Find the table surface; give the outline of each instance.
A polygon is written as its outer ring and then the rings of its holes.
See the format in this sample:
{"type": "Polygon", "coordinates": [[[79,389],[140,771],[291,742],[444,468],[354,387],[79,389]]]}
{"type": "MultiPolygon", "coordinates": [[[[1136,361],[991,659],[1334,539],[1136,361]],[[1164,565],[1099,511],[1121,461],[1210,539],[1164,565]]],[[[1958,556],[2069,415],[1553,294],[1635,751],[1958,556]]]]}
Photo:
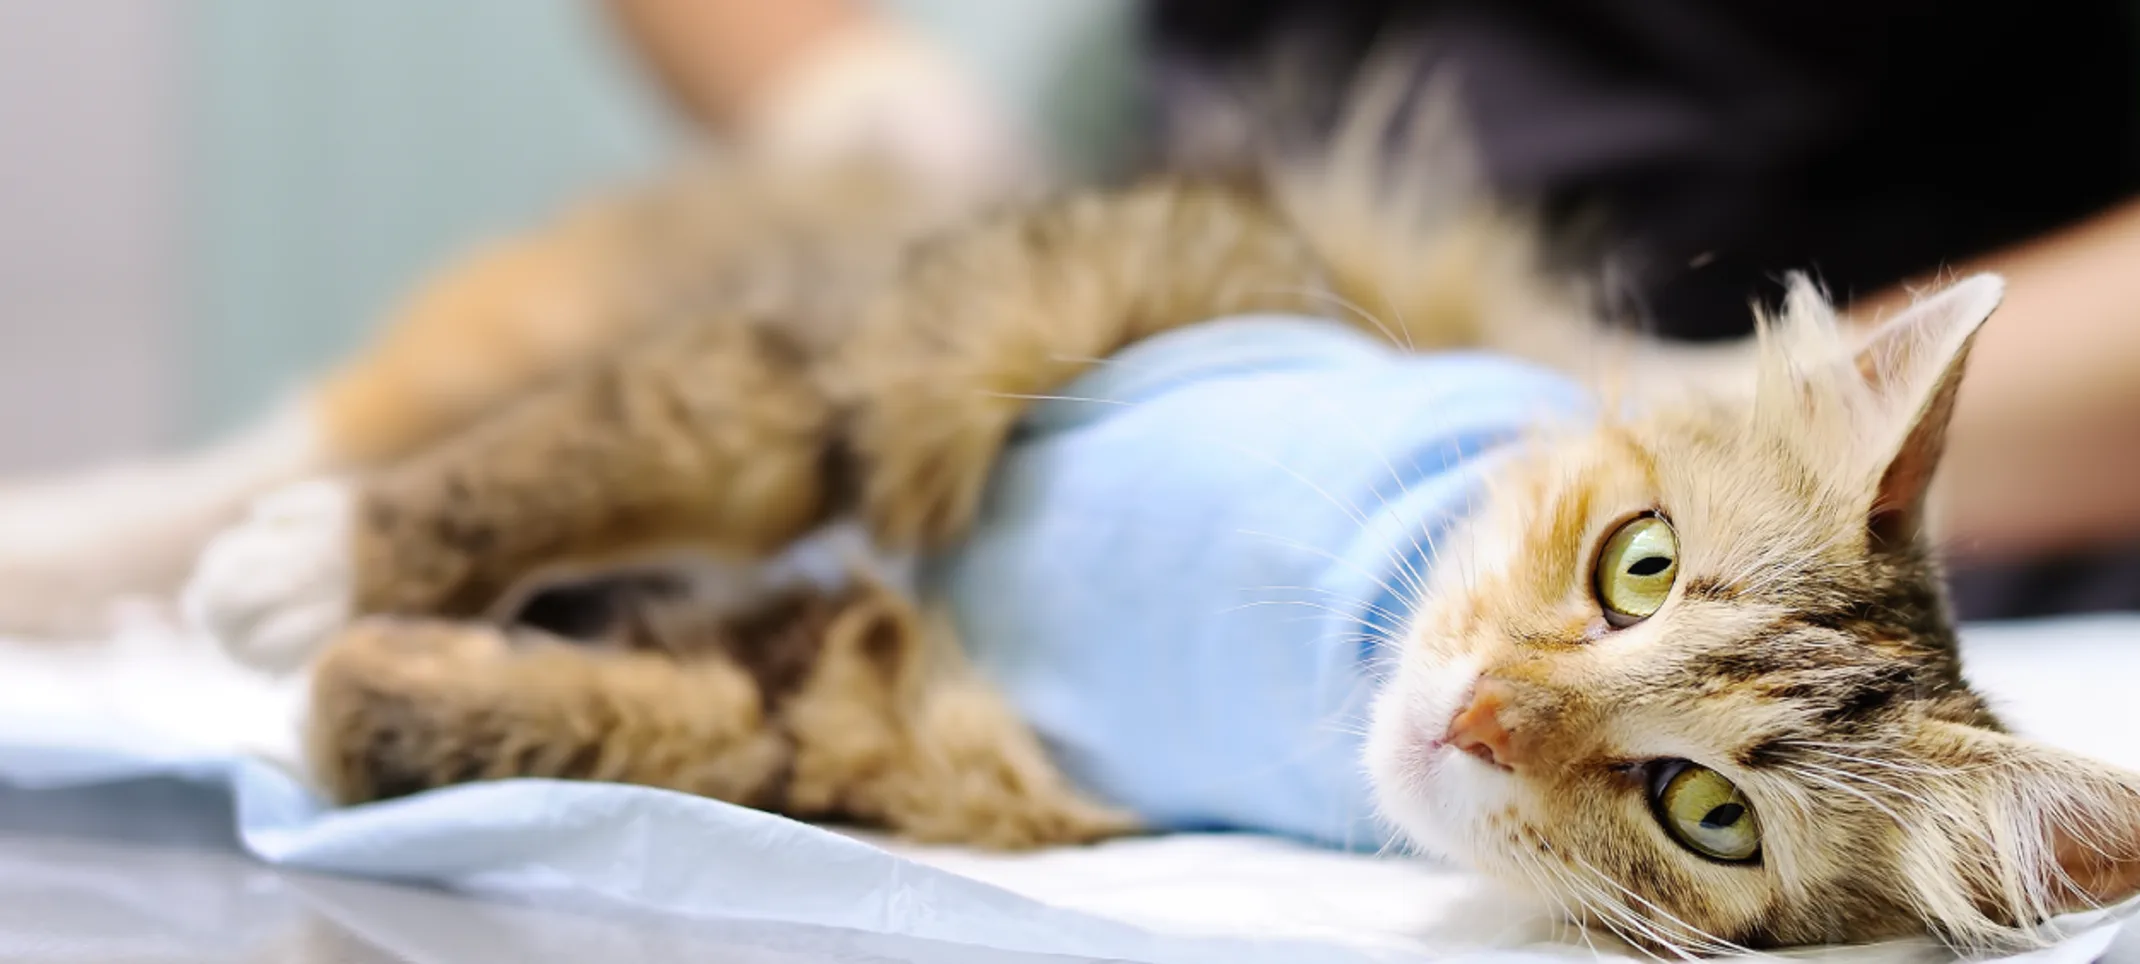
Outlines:
{"type": "Polygon", "coordinates": [[[375,964],[473,962],[736,962],[740,964],[842,964],[872,962],[927,964],[1074,964],[1082,958],[1012,954],[844,931],[760,923],[708,924],[501,905],[427,889],[280,871],[223,848],[203,845],[112,841],[59,834],[0,833],[0,962],[91,964],[375,964]]]}

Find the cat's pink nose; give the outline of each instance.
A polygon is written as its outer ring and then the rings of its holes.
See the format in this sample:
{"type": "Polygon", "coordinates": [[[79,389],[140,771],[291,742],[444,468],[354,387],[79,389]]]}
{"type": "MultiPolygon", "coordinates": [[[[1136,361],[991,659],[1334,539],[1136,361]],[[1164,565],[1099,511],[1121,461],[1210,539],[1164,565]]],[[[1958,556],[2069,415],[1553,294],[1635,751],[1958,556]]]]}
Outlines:
{"type": "Polygon", "coordinates": [[[1505,682],[1483,678],[1475,684],[1469,701],[1452,718],[1442,742],[1504,770],[1510,770],[1519,764],[1516,736],[1504,723],[1504,714],[1513,692],[1505,682]]]}

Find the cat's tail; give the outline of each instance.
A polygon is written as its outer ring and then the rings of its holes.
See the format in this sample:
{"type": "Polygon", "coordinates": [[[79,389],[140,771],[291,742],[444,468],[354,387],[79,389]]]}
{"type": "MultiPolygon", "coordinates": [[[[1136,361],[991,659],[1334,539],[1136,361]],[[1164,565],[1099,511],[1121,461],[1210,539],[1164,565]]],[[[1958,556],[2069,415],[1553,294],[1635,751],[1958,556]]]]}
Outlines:
{"type": "Polygon", "coordinates": [[[1458,105],[1455,76],[1432,75],[1421,85],[1415,47],[1394,47],[1365,66],[1339,106],[1334,127],[1305,150],[1290,150],[1279,135],[1260,147],[1262,179],[1276,206],[1319,255],[1335,295],[1409,350],[1472,348],[1519,356],[1591,380],[1617,380],[1668,367],[1677,381],[1707,382],[1745,372],[1752,346],[1671,343],[1647,335],[1637,320],[1611,316],[1605,265],[1583,268],[1549,264],[1550,241],[1539,218],[1492,188],[1458,105]]]}

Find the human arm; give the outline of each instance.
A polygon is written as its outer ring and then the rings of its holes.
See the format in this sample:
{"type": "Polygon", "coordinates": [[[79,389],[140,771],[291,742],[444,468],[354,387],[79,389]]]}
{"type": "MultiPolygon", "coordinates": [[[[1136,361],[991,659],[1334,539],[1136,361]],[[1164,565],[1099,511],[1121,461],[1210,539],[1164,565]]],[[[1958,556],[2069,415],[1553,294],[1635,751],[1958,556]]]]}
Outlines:
{"type": "Polygon", "coordinates": [[[694,125],[741,148],[811,162],[863,152],[882,154],[922,175],[962,189],[1003,185],[1031,175],[1020,132],[952,58],[916,33],[853,0],[605,0],[626,43],[648,64],[663,89],[694,125]]]}

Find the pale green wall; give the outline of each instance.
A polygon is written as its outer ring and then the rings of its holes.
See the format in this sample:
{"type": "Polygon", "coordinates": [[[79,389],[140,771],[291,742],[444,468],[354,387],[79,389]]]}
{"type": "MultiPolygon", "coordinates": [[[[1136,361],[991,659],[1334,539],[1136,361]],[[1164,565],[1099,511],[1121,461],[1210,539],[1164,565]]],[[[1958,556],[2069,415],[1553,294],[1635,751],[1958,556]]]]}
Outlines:
{"type": "Polygon", "coordinates": [[[199,422],[220,425],[253,409],[343,349],[427,266],[463,243],[525,222],[569,195],[645,165],[660,155],[664,132],[580,0],[367,0],[360,2],[203,0],[197,30],[196,206],[190,219],[196,235],[195,394],[199,422]]]}
{"type": "MultiPolygon", "coordinates": [[[[671,139],[659,110],[606,37],[594,0],[198,0],[193,40],[194,187],[190,215],[192,299],[191,423],[198,428],[228,426],[346,349],[429,265],[470,241],[524,224],[575,195],[658,162],[671,139]]],[[[1073,161],[1086,167],[1112,154],[1124,135],[1122,24],[1133,0],[904,0],[891,4],[965,56],[1012,109],[1029,118],[1073,161]]]]}

